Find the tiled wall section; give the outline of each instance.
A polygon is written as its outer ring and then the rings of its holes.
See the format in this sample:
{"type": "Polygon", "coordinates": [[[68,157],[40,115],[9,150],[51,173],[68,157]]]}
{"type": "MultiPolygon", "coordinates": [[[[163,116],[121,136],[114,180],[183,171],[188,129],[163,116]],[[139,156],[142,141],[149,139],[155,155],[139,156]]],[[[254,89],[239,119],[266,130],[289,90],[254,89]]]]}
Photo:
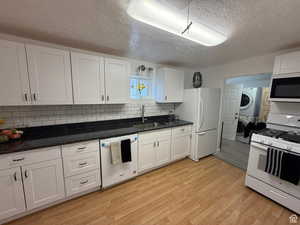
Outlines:
{"type": "MultiPolygon", "coordinates": [[[[48,125],[72,123],[94,121],[118,119],[141,117],[141,103],[130,103],[132,104],[118,105],[83,105],[61,106],[18,106],[0,107],[0,119],[5,119],[5,124],[0,125],[0,128],[24,127],[41,126],[48,125]]],[[[166,115],[174,111],[175,104],[167,104],[145,103],[145,115],[149,116],[166,115]]]]}

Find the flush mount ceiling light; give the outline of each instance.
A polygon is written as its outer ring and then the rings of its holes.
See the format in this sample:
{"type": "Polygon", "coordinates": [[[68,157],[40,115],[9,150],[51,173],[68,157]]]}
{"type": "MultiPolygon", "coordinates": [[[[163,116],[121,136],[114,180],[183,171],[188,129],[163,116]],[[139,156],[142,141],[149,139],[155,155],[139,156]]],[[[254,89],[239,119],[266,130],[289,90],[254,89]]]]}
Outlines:
{"type": "Polygon", "coordinates": [[[220,44],[227,40],[226,36],[204,25],[198,23],[192,22],[187,22],[187,18],[182,15],[182,14],[170,9],[157,1],[158,0],[131,0],[128,7],[127,12],[131,17],[137,20],[166,31],[190,40],[205,46],[215,46],[220,44]]]}

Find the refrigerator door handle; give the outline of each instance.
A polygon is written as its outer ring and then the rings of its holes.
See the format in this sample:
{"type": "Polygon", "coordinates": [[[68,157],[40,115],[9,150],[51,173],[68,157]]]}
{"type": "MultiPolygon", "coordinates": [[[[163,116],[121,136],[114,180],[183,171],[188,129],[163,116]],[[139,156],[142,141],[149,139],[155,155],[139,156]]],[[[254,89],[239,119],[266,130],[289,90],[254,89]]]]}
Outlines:
{"type": "Polygon", "coordinates": [[[206,134],[208,132],[200,132],[195,134],[198,135],[202,136],[206,134]]]}
{"type": "Polygon", "coordinates": [[[201,114],[200,117],[199,129],[201,129],[203,125],[204,119],[204,107],[203,100],[200,96],[200,109],[201,107],[200,114],[201,114]]]}

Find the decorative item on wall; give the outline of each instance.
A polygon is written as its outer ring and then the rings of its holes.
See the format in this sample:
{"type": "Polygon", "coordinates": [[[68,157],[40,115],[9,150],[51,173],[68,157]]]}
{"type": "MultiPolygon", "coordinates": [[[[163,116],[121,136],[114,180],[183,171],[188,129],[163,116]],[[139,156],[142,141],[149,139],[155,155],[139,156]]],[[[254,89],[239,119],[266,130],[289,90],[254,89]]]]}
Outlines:
{"type": "Polygon", "coordinates": [[[139,67],[138,65],[137,71],[139,75],[143,74],[146,70],[146,69],[145,65],[140,65],[139,67]]]}
{"type": "Polygon", "coordinates": [[[154,69],[151,67],[147,67],[144,65],[139,65],[136,70],[137,75],[140,76],[147,76],[145,77],[149,76],[148,77],[153,75],[153,73],[154,69]]]}
{"type": "Polygon", "coordinates": [[[199,72],[195,72],[193,76],[193,86],[194,88],[198,88],[202,86],[202,74],[199,72]]]}

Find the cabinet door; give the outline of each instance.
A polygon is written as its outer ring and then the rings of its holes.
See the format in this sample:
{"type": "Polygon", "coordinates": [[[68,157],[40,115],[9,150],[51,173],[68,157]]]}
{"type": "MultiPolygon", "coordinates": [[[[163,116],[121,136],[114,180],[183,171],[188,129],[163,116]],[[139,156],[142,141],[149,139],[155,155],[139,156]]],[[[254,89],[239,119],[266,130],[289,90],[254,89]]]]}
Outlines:
{"type": "Polygon", "coordinates": [[[106,103],[109,104],[123,104],[128,102],[129,100],[129,92],[130,94],[129,85],[129,63],[125,61],[121,60],[111,59],[106,58],[105,61],[105,77],[106,99],[106,103]]]}
{"type": "Polygon", "coordinates": [[[30,91],[29,86],[27,66],[25,48],[24,44],[16,43],[8,41],[0,40],[0,105],[26,105],[30,103],[30,91]]]}
{"type": "Polygon", "coordinates": [[[162,138],[158,139],[155,150],[156,154],[156,166],[159,166],[164,164],[170,162],[171,156],[171,142],[170,137],[164,137],[166,138],[162,138]]]}
{"type": "Polygon", "coordinates": [[[166,99],[167,102],[183,102],[184,82],[184,75],[183,71],[172,69],[171,69],[167,68],[169,69],[165,69],[165,94],[167,98],[166,99]]]}
{"type": "Polygon", "coordinates": [[[23,187],[20,168],[19,167],[11,169],[3,170],[0,171],[0,220],[3,219],[10,217],[23,212],[25,211],[25,203],[24,196],[23,187]]]}
{"type": "Polygon", "coordinates": [[[172,156],[171,155],[172,160],[174,160],[186,157],[187,156],[190,154],[191,138],[191,136],[189,135],[183,135],[181,136],[174,136],[172,139],[172,146],[171,150],[172,156]]]}
{"type": "Polygon", "coordinates": [[[98,104],[105,103],[104,82],[104,62],[103,58],[98,56],[90,55],[79,53],[71,52],[72,72],[73,89],[74,99],[74,104],[98,104]]]}
{"type": "Polygon", "coordinates": [[[156,151],[155,147],[156,143],[154,140],[147,140],[139,142],[138,155],[138,168],[139,172],[153,168],[157,165],[156,160],[156,151]]]}
{"type": "Polygon", "coordinates": [[[281,55],[276,57],[275,59],[274,70],[274,74],[284,74],[295,73],[300,72],[300,51],[296,52],[293,52],[281,55]]]}
{"type": "Polygon", "coordinates": [[[61,159],[55,159],[57,160],[46,161],[39,163],[37,163],[30,165],[22,167],[24,186],[27,206],[28,210],[30,210],[56,201],[61,199],[65,197],[62,164],[61,159]]]}
{"type": "Polygon", "coordinates": [[[73,103],[71,74],[70,55],[68,51],[37,46],[31,45],[26,45],[27,55],[28,61],[28,65],[30,84],[32,95],[32,99],[34,104],[46,105],[69,104],[73,103]]]}

